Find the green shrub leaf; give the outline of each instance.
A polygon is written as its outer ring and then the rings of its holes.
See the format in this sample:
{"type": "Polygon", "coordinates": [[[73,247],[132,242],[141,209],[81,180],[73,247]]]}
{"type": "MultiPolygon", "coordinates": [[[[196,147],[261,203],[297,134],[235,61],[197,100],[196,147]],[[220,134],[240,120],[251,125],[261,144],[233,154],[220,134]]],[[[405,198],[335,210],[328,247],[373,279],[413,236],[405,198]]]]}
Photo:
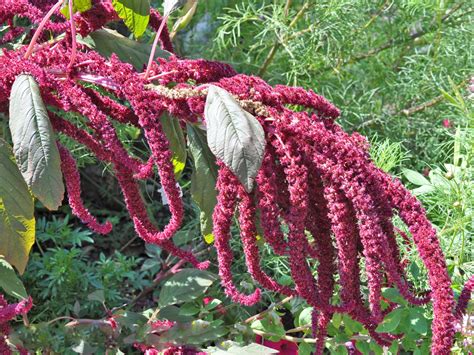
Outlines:
{"type": "Polygon", "coordinates": [[[206,271],[194,269],[184,269],[173,276],[164,283],[159,296],[159,306],[164,307],[170,305],[182,303],[191,301],[202,295],[213,282],[217,279],[216,275],[206,271]]]}
{"type": "Polygon", "coordinates": [[[64,188],[60,164],[60,158],[53,131],[46,109],[40,94],[40,89],[33,77],[29,75],[19,75],[13,85],[10,100],[10,116],[9,125],[13,142],[13,149],[16,160],[24,179],[34,195],[50,210],[57,210],[61,204],[64,197],[64,188]]]}
{"type": "Polygon", "coordinates": [[[210,244],[213,242],[214,238],[212,234],[212,216],[214,208],[217,202],[216,186],[217,176],[217,167],[215,161],[215,157],[209,149],[205,133],[200,129],[188,123],[187,131],[189,146],[194,162],[194,167],[191,179],[191,194],[193,199],[196,203],[201,211],[200,215],[201,231],[207,243],[210,244]]]}
{"type": "Polygon", "coordinates": [[[150,14],[150,0],[112,0],[112,4],[119,17],[123,20],[125,24],[130,30],[136,38],[142,36],[148,26],[150,14]]]}
{"type": "Polygon", "coordinates": [[[412,183],[419,186],[427,185],[431,185],[431,183],[421,174],[413,170],[407,169],[403,169],[402,171],[407,180],[412,183]]]}
{"type": "Polygon", "coordinates": [[[28,297],[28,296],[23,284],[16,274],[12,266],[2,257],[0,257],[0,287],[8,294],[12,296],[20,299],[24,299],[28,297]]]}
{"type": "Polygon", "coordinates": [[[384,318],[383,323],[382,323],[377,327],[376,331],[379,332],[393,332],[398,326],[399,325],[403,315],[405,308],[397,308],[391,312],[384,318]]]}
{"type": "Polygon", "coordinates": [[[172,152],[172,160],[174,168],[174,172],[178,180],[181,174],[185,167],[187,156],[186,146],[186,142],[183,131],[180,125],[179,120],[175,118],[165,114],[161,116],[161,123],[165,134],[169,142],[170,149],[172,152]]]}
{"type": "Polygon", "coordinates": [[[12,265],[22,274],[26,267],[30,250],[35,240],[35,229],[34,206],[33,198],[30,193],[26,184],[16,164],[13,159],[12,151],[7,143],[0,139],[0,247],[0,253],[8,263],[12,265]]]}
{"type": "Polygon", "coordinates": [[[208,93],[205,108],[205,115],[207,127],[207,138],[210,149],[218,159],[220,159],[238,178],[248,192],[253,189],[254,181],[262,162],[265,148],[265,137],[263,128],[254,116],[244,110],[234,98],[225,90],[216,86],[210,85],[208,93]]]}
{"type": "MultiPolygon", "coordinates": [[[[116,54],[120,60],[132,64],[137,71],[142,71],[147,62],[151,52],[151,45],[132,40],[123,36],[114,30],[106,29],[101,29],[90,34],[90,38],[92,39],[92,47],[102,55],[108,58],[113,54],[116,54]]],[[[159,48],[157,48],[155,54],[155,58],[164,58],[166,59],[170,57],[170,53],[159,48]]]]}

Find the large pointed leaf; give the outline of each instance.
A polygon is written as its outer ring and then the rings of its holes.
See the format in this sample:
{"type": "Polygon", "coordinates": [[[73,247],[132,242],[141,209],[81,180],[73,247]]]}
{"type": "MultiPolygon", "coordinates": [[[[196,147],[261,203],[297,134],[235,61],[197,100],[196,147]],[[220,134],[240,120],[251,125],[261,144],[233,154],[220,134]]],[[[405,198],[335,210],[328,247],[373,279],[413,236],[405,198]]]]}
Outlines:
{"type": "Polygon", "coordinates": [[[150,0],[112,0],[112,4],[118,15],[124,22],[127,27],[129,28],[136,38],[142,36],[146,29],[148,25],[150,14],[150,0]]]}
{"type": "MultiPolygon", "coordinates": [[[[116,54],[120,60],[131,64],[139,71],[143,70],[144,66],[147,62],[151,52],[151,45],[131,40],[115,31],[107,29],[101,29],[90,34],[93,44],[93,48],[99,52],[102,55],[108,58],[113,54],[116,54]]],[[[164,58],[166,59],[170,57],[170,53],[161,49],[157,48],[155,54],[155,58],[164,58]]]]}
{"type": "Polygon", "coordinates": [[[191,194],[193,199],[200,209],[201,231],[207,243],[212,243],[212,216],[217,200],[216,186],[217,176],[217,168],[214,157],[207,144],[207,140],[204,132],[200,129],[188,123],[187,130],[189,146],[194,162],[194,167],[191,179],[191,194]]]}
{"type": "Polygon", "coordinates": [[[28,297],[28,296],[23,284],[16,274],[12,266],[2,257],[0,257],[0,289],[2,289],[7,293],[12,296],[20,299],[24,299],[28,297]]]}
{"type": "Polygon", "coordinates": [[[183,131],[180,125],[179,120],[175,118],[165,114],[161,116],[161,123],[165,134],[169,141],[170,149],[172,152],[172,160],[174,168],[174,173],[178,179],[184,169],[186,162],[187,155],[186,146],[186,142],[183,131]]]}
{"type": "Polygon", "coordinates": [[[214,155],[224,163],[238,178],[248,192],[253,189],[254,181],[262,162],[265,148],[265,139],[264,130],[256,118],[242,108],[236,100],[225,90],[216,86],[211,85],[209,88],[205,108],[205,116],[207,127],[207,138],[209,146],[214,155]]]}
{"type": "Polygon", "coordinates": [[[35,229],[34,208],[33,199],[23,178],[15,162],[10,148],[7,143],[0,139],[0,254],[21,273],[24,272],[28,259],[28,255],[35,239],[35,229]]]}
{"type": "Polygon", "coordinates": [[[9,125],[13,142],[13,149],[16,161],[25,180],[34,195],[50,210],[56,210],[61,204],[64,197],[64,187],[60,165],[60,158],[53,131],[45,106],[41,97],[39,87],[31,75],[19,75],[13,84],[10,99],[10,114],[9,125]]]}
{"type": "Polygon", "coordinates": [[[159,296],[159,306],[162,307],[191,301],[202,295],[207,289],[217,278],[217,276],[207,271],[195,269],[184,269],[173,276],[164,283],[159,296]]]}

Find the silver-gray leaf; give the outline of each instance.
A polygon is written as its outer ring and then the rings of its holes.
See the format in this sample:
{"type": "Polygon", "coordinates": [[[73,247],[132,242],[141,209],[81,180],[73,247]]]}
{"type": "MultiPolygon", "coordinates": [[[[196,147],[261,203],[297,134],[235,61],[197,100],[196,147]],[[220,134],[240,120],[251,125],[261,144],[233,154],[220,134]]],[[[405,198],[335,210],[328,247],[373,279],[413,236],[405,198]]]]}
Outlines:
{"type": "Polygon", "coordinates": [[[34,195],[50,210],[55,210],[61,205],[64,195],[64,188],[60,164],[60,157],[56,144],[52,127],[44,104],[40,94],[39,86],[31,75],[22,74],[17,77],[13,85],[10,98],[9,125],[13,142],[13,151],[18,165],[24,179],[34,195]]]}
{"type": "Polygon", "coordinates": [[[224,163],[238,178],[248,192],[253,189],[254,181],[262,162],[265,148],[265,137],[263,128],[255,117],[243,109],[235,99],[225,90],[216,86],[211,85],[209,88],[205,108],[205,116],[207,128],[207,138],[210,149],[216,157],[224,163]]]}

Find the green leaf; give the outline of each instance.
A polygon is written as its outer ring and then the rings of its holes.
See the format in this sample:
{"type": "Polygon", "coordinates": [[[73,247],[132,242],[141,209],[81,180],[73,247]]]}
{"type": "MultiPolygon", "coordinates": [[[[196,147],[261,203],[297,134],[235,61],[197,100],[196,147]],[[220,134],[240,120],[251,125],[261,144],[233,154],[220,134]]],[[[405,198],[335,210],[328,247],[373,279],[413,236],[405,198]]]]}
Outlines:
{"type": "MultiPolygon", "coordinates": [[[[92,4],[91,0],[73,0],[73,13],[79,12],[82,13],[87,11],[91,9],[92,8],[92,4]]],[[[70,16],[69,15],[69,6],[67,2],[66,1],[64,5],[61,9],[60,12],[69,20],[70,16]]]]}
{"type": "Polygon", "coordinates": [[[214,239],[212,232],[212,216],[217,200],[216,184],[217,178],[217,168],[214,156],[208,147],[205,132],[194,126],[188,123],[187,128],[188,141],[190,150],[194,163],[193,173],[191,179],[191,194],[193,199],[199,207],[200,211],[201,231],[207,243],[211,244],[214,239]]]}
{"type": "Polygon", "coordinates": [[[209,311],[215,308],[221,304],[222,304],[222,301],[218,299],[211,299],[213,300],[206,305],[205,305],[204,309],[207,311],[209,311]]]}
{"type": "Polygon", "coordinates": [[[382,288],[382,293],[383,297],[384,297],[390,301],[398,304],[405,305],[407,304],[407,302],[396,288],[384,288],[383,290],[382,288]]]}
{"type": "Polygon", "coordinates": [[[50,210],[57,210],[61,204],[64,197],[64,188],[60,164],[60,158],[53,131],[46,109],[40,94],[39,86],[31,75],[22,74],[17,77],[13,85],[10,98],[9,125],[13,142],[13,150],[16,160],[24,179],[34,195],[50,210]]]}
{"type": "Polygon", "coordinates": [[[413,170],[407,169],[403,169],[402,172],[407,179],[407,180],[416,185],[420,186],[427,185],[431,185],[431,183],[421,174],[413,170]]]}
{"type": "Polygon", "coordinates": [[[130,30],[136,38],[141,37],[145,31],[148,25],[150,16],[150,0],[112,0],[112,4],[119,17],[123,20],[125,24],[130,30]]]}
{"type": "Polygon", "coordinates": [[[198,314],[200,311],[200,307],[199,307],[192,303],[188,303],[186,304],[185,304],[179,308],[179,315],[188,316],[192,316],[198,314]]]}
{"type": "Polygon", "coordinates": [[[383,321],[376,329],[377,332],[393,332],[398,326],[399,325],[403,315],[405,308],[397,308],[391,312],[385,317],[383,321]]]}
{"type": "Polygon", "coordinates": [[[312,323],[312,315],[313,309],[312,307],[308,307],[308,308],[303,309],[301,313],[299,314],[298,319],[298,326],[303,326],[308,325],[312,323]]]}
{"type": "Polygon", "coordinates": [[[193,317],[188,316],[180,314],[180,308],[179,308],[175,306],[169,306],[161,308],[158,314],[158,319],[164,319],[172,321],[181,322],[179,323],[191,322],[193,319],[193,317]]]}
{"type": "Polygon", "coordinates": [[[422,335],[427,335],[428,329],[428,324],[427,320],[424,315],[421,311],[416,309],[412,309],[409,313],[410,319],[410,323],[413,330],[422,335]]]}
{"type": "Polygon", "coordinates": [[[314,344],[311,344],[303,342],[299,344],[298,349],[298,355],[311,355],[314,350],[314,344]]]}
{"type": "Polygon", "coordinates": [[[164,283],[159,296],[159,306],[164,307],[170,305],[192,301],[203,294],[207,289],[217,278],[215,275],[207,271],[194,269],[184,269],[173,276],[164,283]]]}
{"type": "Polygon", "coordinates": [[[357,340],[355,345],[357,349],[358,350],[363,354],[369,354],[370,352],[370,347],[369,343],[365,340],[357,340]]]}
{"type": "Polygon", "coordinates": [[[0,139],[0,254],[22,274],[26,267],[30,250],[35,240],[35,229],[34,206],[33,199],[23,178],[13,158],[11,149],[7,143],[0,139]]]}
{"type": "Polygon", "coordinates": [[[187,157],[186,142],[183,131],[180,125],[179,120],[175,118],[165,114],[161,116],[161,123],[165,134],[169,142],[170,148],[172,152],[172,160],[174,168],[174,172],[178,180],[185,167],[187,157]]]}
{"type": "MultiPolygon", "coordinates": [[[[117,32],[109,29],[101,29],[90,34],[90,38],[92,39],[92,47],[102,55],[108,58],[113,54],[116,54],[121,61],[132,64],[137,71],[142,71],[147,62],[151,52],[151,45],[135,41],[123,36],[117,32]]],[[[168,52],[157,48],[155,54],[155,58],[163,58],[168,59],[172,55],[168,52]]]]}
{"type": "Polygon", "coordinates": [[[285,334],[285,329],[282,323],[280,318],[267,316],[267,317],[252,322],[251,327],[252,329],[259,330],[272,335],[270,338],[271,341],[277,341],[281,339],[285,334]]]}
{"type": "Polygon", "coordinates": [[[2,257],[0,257],[0,287],[8,294],[14,297],[21,299],[26,299],[28,296],[23,284],[16,274],[12,266],[2,257]]]}
{"type": "Polygon", "coordinates": [[[238,178],[248,192],[252,191],[254,184],[254,180],[262,163],[265,147],[265,136],[263,128],[255,117],[243,109],[235,99],[225,90],[210,84],[205,107],[205,116],[207,127],[207,138],[210,149],[218,159],[222,161],[238,178]]]}

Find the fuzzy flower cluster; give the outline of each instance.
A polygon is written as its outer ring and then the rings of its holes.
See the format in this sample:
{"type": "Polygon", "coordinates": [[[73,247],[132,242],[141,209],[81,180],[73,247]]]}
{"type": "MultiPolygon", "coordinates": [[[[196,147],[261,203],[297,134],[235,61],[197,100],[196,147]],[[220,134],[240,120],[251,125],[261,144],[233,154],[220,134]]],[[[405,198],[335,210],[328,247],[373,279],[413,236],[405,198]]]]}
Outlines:
{"type": "MultiPolygon", "coordinates": [[[[19,303],[9,304],[7,302],[2,294],[0,294],[0,353],[4,355],[9,355],[13,353],[10,347],[6,341],[10,333],[10,328],[8,322],[12,320],[16,317],[27,313],[31,309],[32,305],[32,299],[30,298],[20,301],[19,303]]],[[[22,354],[27,354],[28,352],[21,348],[16,349],[22,354]]]]}
{"type": "MultiPolygon", "coordinates": [[[[297,295],[313,307],[313,335],[317,339],[316,354],[323,353],[328,324],[334,313],[343,313],[363,324],[372,338],[385,347],[402,336],[376,332],[376,328],[396,304],[382,310],[382,287],[396,287],[404,298],[416,305],[433,302],[432,354],[448,354],[453,342],[456,321],[465,310],[473,287],[471,278],[456,305],[444,257],[436,233],[419,201],[398,181],[377,168],[370,160],[367,140],[358,134],[348,134],[334,122],[340,111],[323,97],[311,91],[279,85],[273,87],[258,77],[237,74],[229,65],[204,60],[160,59],[152,63],[148,81],[129,64],[122,62],[114,55],[109,59],[78,43],[74,66],[68,66],[73,51],[68,26],[58,17],[45,23],[50,31],[65,31],[68,35],[54,43],[36,44],[30,56],[24,46],[14,51],[4,50],[0,58],[0,112],[8,112],[8,99],[14,79],[21,74],[29,74],[38,82],[44,102],[51,110],[50,118],[55,131],[85,146],[99,159],[112,167],[135,230],[144,241],[155,244],[200,269],[208,267],[209,261],[200,261],[189,251],[173,245],[172,238],[181,226],[184,216],[183,202],[175,179],[169,142],[163,130],[160,118],[164,112],[180,119],[181,124],[204,122],[205,84],[216,85],[226,90],[255,115],[264,128],[266,141],[265,156],[256,180],[255,192],[247,192],[223,162],[218,162],[217,201],[213,216],[213,230],[222,286],[231,300],[251,306],[260,300],[261,289],[245,295],[234,283],[232,272],[233,252],[230,246],[232,224],[237,213],[243,250],[250,275],[263,288],[288,296],[297,295]],[[169,203],[170,221],[162,230],[153,224],[140,191],[140,181],[155,178],[155,168],[169,203]],[[405,272],[406,263],[399,253],[397,237],[417,250],[427,269],[430,291],[416,293],[405,272]],[[256,232],[260,225],[263,237],[275,253],[288,259],[293,285],[282,285],[263,269],[256,232]],[[152,154],[139,158],[131,155],[120,141],[113,120],[141,128],[152,154]],[[82,117],[88,129],[81,128],[56,113],[73,112],[82,117]],[[399,216],[410,233],[406,234],[395,227],[392,220],[399,216]],[[103,87],[100,92],[85,87],[83,81],[103,87]],[[339,305],[333,302],[335,289],[339,290],[339,305]],[[288,108],[293,104],[304,109],[296,113],[288,108]],[[367,284],[368,296],[366,301],[362,290],[362,284],[367,284]]],[[[111,229],[110,223],[101,223],[85,208],[81,198],[79,175],[73,158],[66,148],[59,146],[61,165],[73,213],[92,229],[106,235],[111,229]]],[[[10,1],[0,4],[0,22],[11,25],[4,36],[16,37],[22,30],[14,27],[13,16],[25,17],[37,24],[52,5],[49,1],[10,1]]],[[[116,19],[109,1],[94,1],[92,10],[73,16],[79,31],[83,36],[116,19]]],[[[162,47],[173,51],[165,30],[161,35],[162,47]]],[[[161,16],[153,12],[150,23],[153,28],[160,26],[161,16]]]]}

